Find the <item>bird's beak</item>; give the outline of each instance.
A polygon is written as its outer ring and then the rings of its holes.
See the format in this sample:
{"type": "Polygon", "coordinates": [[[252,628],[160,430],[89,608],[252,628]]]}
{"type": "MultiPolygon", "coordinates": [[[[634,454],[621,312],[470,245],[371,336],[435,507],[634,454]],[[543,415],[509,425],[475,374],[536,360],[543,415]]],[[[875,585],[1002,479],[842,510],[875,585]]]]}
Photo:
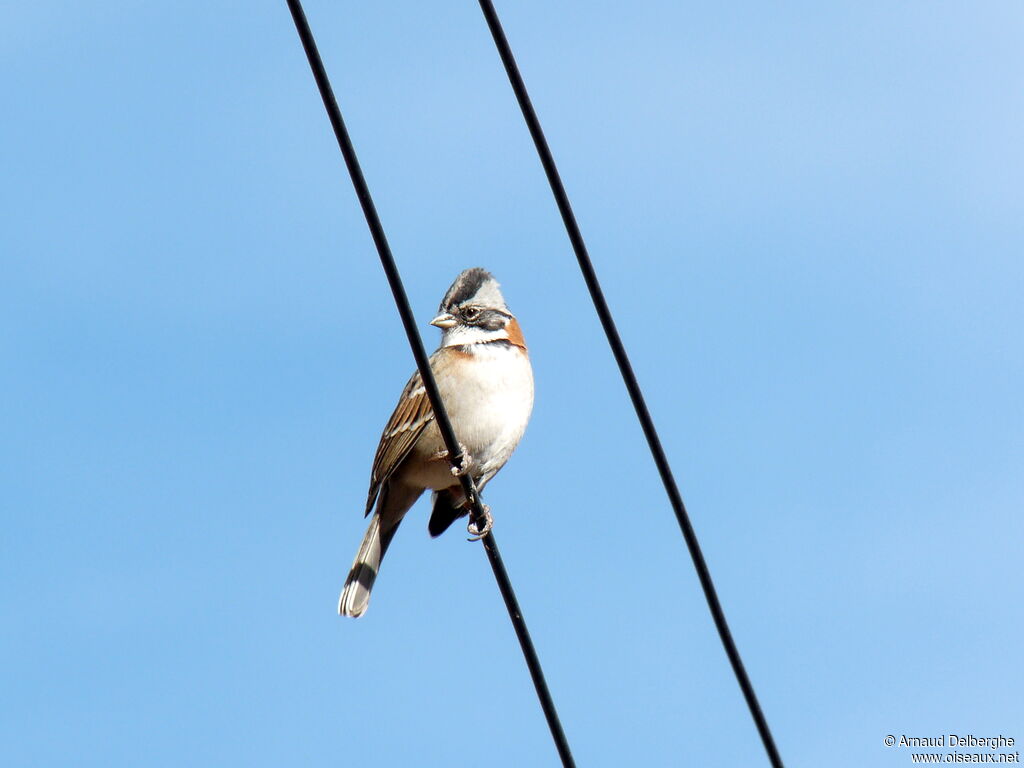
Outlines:
{"type": "Polygon", "coordinates": [[[431,321],[430,324],[439,328],[444,329],[450,328],[457,324],[455,317],[449,313],[445,312],[440,314],[431,321]]]}

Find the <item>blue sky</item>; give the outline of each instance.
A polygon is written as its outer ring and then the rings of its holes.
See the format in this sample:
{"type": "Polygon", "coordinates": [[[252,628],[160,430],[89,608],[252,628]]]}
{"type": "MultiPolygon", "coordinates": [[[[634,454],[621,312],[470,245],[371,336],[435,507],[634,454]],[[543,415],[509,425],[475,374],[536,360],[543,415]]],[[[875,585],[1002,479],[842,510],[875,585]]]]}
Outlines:
{"type": "MultiPolygon", "coordinates": [[[[364,529],[362,508],[373,448],[413,364],[397,315],[284,3],[70,3],[12,4],[0,32],[5,118],[0,123],[0,424],[0,659],[0,762],[9,766],[548,765],[556,756],[483,552],[455,530],[434,542],[427,537],[425,501],[412,512],[386,559],[368,615],[355,622],[334,615],[337,594],[364,529]]],[[[1019,3],[704,4],[534,1],[498,5],[679,481],[741,651],[788,766],[909,765],[908,752],[883,747],[885,734],[1024,735],[1021,546],[1024,535],[1024,307],[1024,104],[1019,3]]],[[[426,324],[453,276],[470,265],[496,273],[530,343],[538,386],[534,418],[518,453],[487,490],[500,543],[579,765],[761,765],[765,761],[479,10],[473,3],[309,3],[306,7],[429,348],[438,334],[426,324]]]]}

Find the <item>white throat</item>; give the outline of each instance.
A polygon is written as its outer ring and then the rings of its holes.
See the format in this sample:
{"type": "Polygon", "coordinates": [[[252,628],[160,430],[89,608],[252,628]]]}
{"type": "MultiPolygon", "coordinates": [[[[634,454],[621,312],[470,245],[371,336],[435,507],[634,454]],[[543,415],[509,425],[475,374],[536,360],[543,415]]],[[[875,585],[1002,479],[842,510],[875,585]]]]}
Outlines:
{"type": "Polygon", "coordinates": [[[467,346],[509,339],[508,333],[506,328],[490,331],[475,326],[457,325],[443,331],[440,347],[467,346]]]}

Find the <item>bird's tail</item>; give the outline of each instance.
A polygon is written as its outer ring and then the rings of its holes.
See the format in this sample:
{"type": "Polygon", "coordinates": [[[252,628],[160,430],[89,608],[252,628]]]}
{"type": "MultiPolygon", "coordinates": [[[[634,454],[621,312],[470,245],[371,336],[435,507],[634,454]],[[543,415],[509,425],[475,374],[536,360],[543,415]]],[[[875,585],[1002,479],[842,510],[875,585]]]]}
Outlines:
{"type": "Polygon", "coordinates": [[[368,605],[371,590],[379,569],[381,560],[388,544],[394,533],[393,528],[383,540],[381,532],[380,515],[375,513],[372,518],[348,576],[340,597],[338,609],[340,615],[358,617],[364,613],[368,605]]]}

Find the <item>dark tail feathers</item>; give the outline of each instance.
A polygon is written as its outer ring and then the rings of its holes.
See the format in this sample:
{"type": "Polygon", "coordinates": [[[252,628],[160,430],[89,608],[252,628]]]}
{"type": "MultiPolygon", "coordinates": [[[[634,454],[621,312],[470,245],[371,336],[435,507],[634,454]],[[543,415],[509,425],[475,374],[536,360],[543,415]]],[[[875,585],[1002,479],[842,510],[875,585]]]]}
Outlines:
{"type": "MultiPolygon", "coordinates": [[[[428,526],[428,532],[433,537],[437,537],[450,527],[453,522],[460,517],[468,514],[468,509],[455,506],[456,499],[448,489],[432,494],[433,509],[428,526]]],[[[462,503],[462,495],[460,491],[458,501],[462,503]]]]}

